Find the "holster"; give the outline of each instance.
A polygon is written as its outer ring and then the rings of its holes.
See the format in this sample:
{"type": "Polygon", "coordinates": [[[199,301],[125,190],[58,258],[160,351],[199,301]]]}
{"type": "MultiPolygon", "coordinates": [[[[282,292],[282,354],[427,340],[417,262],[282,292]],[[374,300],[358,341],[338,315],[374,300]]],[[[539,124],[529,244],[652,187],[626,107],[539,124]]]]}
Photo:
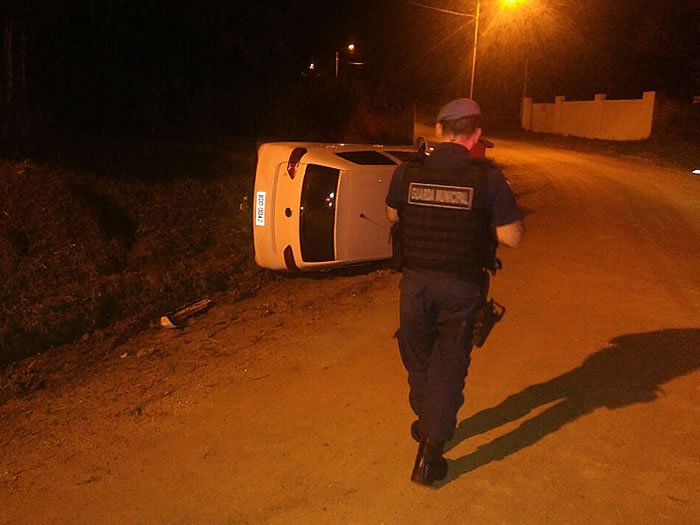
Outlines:
{"type": "Polygon", "coordinates": [[[390,240],[392,248],[391,268],[397,271],[402,271],[403,267],[403,259],[401,227],[401,221],[392,224],[390,231],[390,240]]]}
{"type": "Polygon", "coordinates": [[[472,345],[478,347],[482,347],[497,322],[501,320],[505,312],[505,307],[496,302],[493,298],[486,302],[478,309],[474,318],[474,322],[472,334],[472,345]]]}

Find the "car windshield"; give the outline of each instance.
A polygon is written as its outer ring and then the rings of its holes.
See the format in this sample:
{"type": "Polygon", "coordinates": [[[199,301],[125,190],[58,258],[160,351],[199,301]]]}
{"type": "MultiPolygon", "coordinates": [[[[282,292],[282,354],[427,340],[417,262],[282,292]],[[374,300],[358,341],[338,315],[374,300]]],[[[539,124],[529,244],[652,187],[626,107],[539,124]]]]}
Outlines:
{"type": "Polygon", "coordinates": [[[309,164],[306,169],[302,188],[300,222],[300,240],[302,259],[307,262],[317,262],[332,261],[335,257],[334,234],[336,201],[339,176],[339,170],[314,164],[309,164]]]}

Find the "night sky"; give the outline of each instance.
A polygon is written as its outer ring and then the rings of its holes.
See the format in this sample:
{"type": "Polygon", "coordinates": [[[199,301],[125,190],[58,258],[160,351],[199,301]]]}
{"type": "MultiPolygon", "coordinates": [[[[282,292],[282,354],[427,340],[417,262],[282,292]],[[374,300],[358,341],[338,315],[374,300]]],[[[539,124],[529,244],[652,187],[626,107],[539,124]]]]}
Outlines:
{"type": "MultiPolygon", "coordinates": [[[[299,121],[311,114],[320,119],[330,119],[334,110],[348,112],[358,100],[369,100],[376,106],[407,107],[413,104],[436,104],[468,93],[473,20],[453,12],[473,13],[475,2],[466,0],[308,1],[293,0],[256,2],[152,0],[11,0],[0,3],[3,41],[1,94],[6,137],[45,131],[99,134],[204,131],[227,133],[273,133],[276,127],[291,134],[303,131],[299,121]],[[335,83],[335,51],[340,51],[339,78],[335,83]],[[349,42],[357,44],[354,56],[344,51],[349,42]],[[317,65],[312,75],[307,68],[312,60],[317,65]]],[[[475,96],[492,114],[516,115],[527,72],[527,94],[545,102],[560,94],[570,99],[592,99],[595,93],[607,93],[610,98],[638,98],[645,90],[660,90],[670,97],[687,98],[700,93],[700,0],[523,0],[505,11],[498,0],[483,0],[475,96]]]]}

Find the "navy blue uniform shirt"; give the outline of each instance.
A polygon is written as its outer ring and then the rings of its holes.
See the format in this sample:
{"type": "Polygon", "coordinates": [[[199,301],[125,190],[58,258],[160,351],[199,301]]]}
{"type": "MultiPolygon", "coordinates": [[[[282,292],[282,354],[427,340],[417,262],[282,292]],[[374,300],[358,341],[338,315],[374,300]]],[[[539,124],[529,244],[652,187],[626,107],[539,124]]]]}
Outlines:
{"type": "MultiPolygon", "coordinates": [[[[498,168],[492,167],[487,172],[488,187],[487,206],[491,213],[492,221],[495,226],[503,226],[521,220],[521,214],[516,202],[515,197],[506,178],[498,168]]],[[[425,160],[425,167],[435,169],[451,169],[466,166],[470,161],[469,151],[462,145],[454,143],[439,143],[425,160]]],[[[406,163],[403,163],[395,170],[385,202],[390,208],[399,209],[401,205],[401,184],[406,168],[406,163]]]]}

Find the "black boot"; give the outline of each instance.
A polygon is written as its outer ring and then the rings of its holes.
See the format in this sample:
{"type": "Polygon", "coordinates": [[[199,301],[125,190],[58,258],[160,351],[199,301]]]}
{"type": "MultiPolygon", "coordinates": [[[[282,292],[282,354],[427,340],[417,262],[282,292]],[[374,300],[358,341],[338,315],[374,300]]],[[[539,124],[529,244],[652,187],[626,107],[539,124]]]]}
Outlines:
{"type": "Polygon", "coordinates": [[[411,478],[414,483],[430,486],[436,481],[442,480],[446,477],[448,468],[446,459],[442,456],[444,444],[437,445],[426,440],[422,440],[419,445],[417,454],[411,478]]]}

